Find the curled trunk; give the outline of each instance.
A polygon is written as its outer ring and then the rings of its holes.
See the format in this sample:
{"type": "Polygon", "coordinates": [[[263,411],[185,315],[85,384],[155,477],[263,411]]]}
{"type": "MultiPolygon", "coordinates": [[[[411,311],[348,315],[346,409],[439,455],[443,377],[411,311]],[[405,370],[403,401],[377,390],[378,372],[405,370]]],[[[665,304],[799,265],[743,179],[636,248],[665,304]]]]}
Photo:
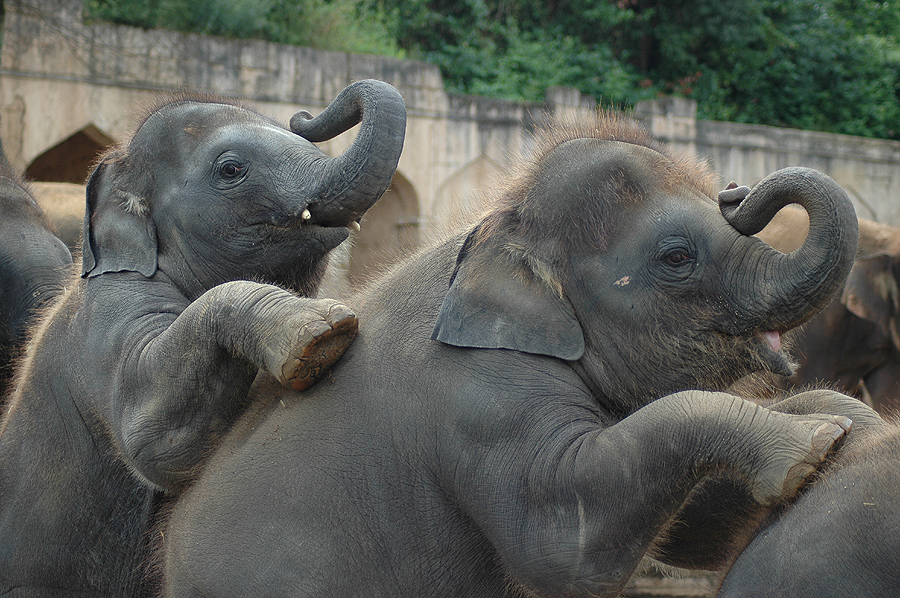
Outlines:
{"type": "Polygon", "coordinates": [[[313,179],[319,181],[309,208],[314,222],[326,225],[342,225],[358,219],[382,196],[389,186],[398,163],[405,136],[406,116],[404,102],[398,91],[387,83],[374,80],[363,80],[347,86],[321,114],[314,118],[306,112],[299,112],[292,117],[290,127],[293,132],[312,142],[326,141],[361,123],[357,136],[350,148],[340,156],[321,160],[322,175],[313,179]]]}
{"type": "Polygon", "coordinates": [[[856,214],[849,197],[837,183],[825,174],[809,168],[793,167],[780,170],[768,176],[747,193],[747,188],[730,189],[722,192],[719,197],[721,211],[730,224],[742,235],[754,235],[764,228],[781,208],[790,203],[798,203],[808,212],[810,224],[809,234],[801,247],[790,253],[784,254],[757,239],[747,239],[758,244],[759,260],[764,266],[764,281],[758,275],[748,278],[749,287],[739,291],[734,299],[737,306],[734,325],[737,330],[755,328],[754,322],[764,322],[767,329],[783,331],[803,323],[824,307],[843,284],[853,264],[859,236],[856,214]]]}

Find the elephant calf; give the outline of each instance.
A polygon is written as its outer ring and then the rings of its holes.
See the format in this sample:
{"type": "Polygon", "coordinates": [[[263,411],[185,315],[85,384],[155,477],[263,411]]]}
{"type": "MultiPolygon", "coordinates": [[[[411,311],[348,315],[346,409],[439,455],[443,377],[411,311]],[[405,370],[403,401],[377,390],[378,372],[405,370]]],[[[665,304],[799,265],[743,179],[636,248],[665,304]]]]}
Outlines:
{"type": "Polygon", "coordinates": [[[87,184],[82,273],[41,323],[27,353],[9,409],[0,426],[0,596],[144,596],[154,592],[143,576],[149,548],[148,533],[163,503],[187,486],[218,439],[248,406],[248,389],[259,371],[298,391],[306,388],[339,357],[356,333],[357,320],[349,309],[334,301],[309,299],[322,277],[328,252],[349,237],[349,229],[389,186],[403,145],[406,111],[396,89],[375,80],[352,84],[316,119],[299,112],[288,130],[247,109],[208,99],[177,98],[150,112],[128,141],[103,156],[87,184]],[[330,159],[311,143],[335,136],[361,122],[360,132],[346,153],[330,159]]]}
{"type": "MultiPolygon", "coordinates": [[[[752,501],[771,506],[791,496],[850,425],[842,414],[794,415],[770,410],[719,391],[753,370],[790,373],[789,360],[780,348],[781,333],[813,316],[839,288],[851,266],[857,243],[856,217],[848,197],[834,181],[817,171],[798,167],[773,173],[737,202],[729,191],[717,198],[714,176],[701,165],[658,144],[636,125],[618,117],[607,116],[539,133],[540,149],[498,193],[488,213],[478,222],[412,257],[352,301],[360,319],[360,334],[334,371],[334,384],[314,386],[304,397],[272,384],[257,388],[256,403],[229,431],[195,483],[178,498],[161,536],[165,592],[171,598],[377,596],[408,597],[616,596],[646,553],[672,562],[682,555],[662,549],[661,537],[671,538],[698,523],[685,518],[677,527],[673,520],[697,483],[708,474],[728,470],[746,481],[752,501]],[[797,201],[809,211],[813,232],[798,252],[788,257],[753,237],[784,204],[797,201]]],[[[693,564],[704,567],[714,556],[710,553],[693,564]]]]}

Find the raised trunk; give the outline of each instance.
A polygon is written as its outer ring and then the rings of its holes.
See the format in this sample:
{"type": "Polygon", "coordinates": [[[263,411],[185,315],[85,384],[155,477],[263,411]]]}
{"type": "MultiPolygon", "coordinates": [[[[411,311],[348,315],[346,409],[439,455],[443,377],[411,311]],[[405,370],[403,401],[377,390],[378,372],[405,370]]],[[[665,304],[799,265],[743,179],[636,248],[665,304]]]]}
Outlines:
{"type": "Polygon", "coordinates": [[[739,330],[758,328],[762,321],[764,329],[783,331],[803,323],[824,307],[843,284],[853,264],[859,236],[856,214],[848,196],[838,184],[825,174],[809,168],[792,167],[780,170],[768,176],[746,194],[746,188],[726,190],[719,195],[721,212],[734,228],[743,235],[754,235],[764,228],[780,209],[791,202],[801,205],[809,213],[810,227],[806,241],[794,252],[784,254],[758,240],[759,262],[764,265],[761,278],[759,272],[747,278],[749,288],[740,289],[732,299],[736,305],[734,326],[739,330]]]}
{"type": "Polygon", "coordinates": [[[313,193],[309,208],[313,222],[325,225],[342,225],[358,219],[384,194],[390,184],[402,150],[405,135],[406,117],[404,102],[398,91],[386,83],[375,80],[363,80],[350,85],[319,115],[313,119],[307,112],[299,112],[292,117],[290,125],[292,131],[310,141],[319,142],[331,139],[361,122],[360,129],[351,147],[343,154],[335,158],[327,158],[321,162],[323,170],[322,175],[313,179],[320,181],[313,193]]]}

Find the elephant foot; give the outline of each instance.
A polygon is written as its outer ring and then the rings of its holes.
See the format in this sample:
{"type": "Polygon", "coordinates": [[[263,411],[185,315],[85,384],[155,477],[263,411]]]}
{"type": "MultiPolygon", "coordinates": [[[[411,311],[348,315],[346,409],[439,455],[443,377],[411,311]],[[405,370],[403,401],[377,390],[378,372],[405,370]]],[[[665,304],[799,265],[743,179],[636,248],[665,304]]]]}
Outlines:
{"type": "Polygon", "coordinates": [[[753,485],[753,497],[762,506],[772,506],[794,496],[803,484],[824,461],[835,445],[852,427],[852,420],[842,416],[812,414],[803,416],[789,415],[785,423],[794,429],[789,437],[793,439],[792,446],[780,446],[772,459],[763,468],[753,485]]]}
{"type": "Polygon", "coordinates": [[[297,339],[298,343],[290,358],[283,364],[281,382],[285,386],[301,391],[310,387],[318,381],[324,374],[343,354],[352,342],[358,331],[358,320],[353,312],[346,306],[330,300],[320,300],[315,303],[324,303],[328,305],[322,318],[309,321],[300,328],[297,339]]]}

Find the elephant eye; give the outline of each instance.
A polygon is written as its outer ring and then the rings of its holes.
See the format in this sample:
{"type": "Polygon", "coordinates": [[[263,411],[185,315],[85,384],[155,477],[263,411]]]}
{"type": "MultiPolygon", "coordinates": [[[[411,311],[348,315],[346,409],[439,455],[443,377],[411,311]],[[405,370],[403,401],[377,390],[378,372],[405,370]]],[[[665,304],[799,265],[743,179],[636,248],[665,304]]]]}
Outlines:
{"type": "Polygon", "coordinates": [[[229,160],[221,164],[219,168],[219,171],[222,177],[228,179],[232,179],[236,178],[242,174],[245,168],[245,167],[237,162],[229,160]]]}
{"type": "Polygon", "coordinates": [[[665,255],[664,260],[669,264],[675,266],[681,265],[687,263],[692,259],[688,256],[686,252],[679,250],[673,250],[665,255]]]}
{"type": "Polygon", "coordinates": [[[667,266],[681,269],[686,266],[693,264],[696,258],[691,244],[681,237],[670,237],[659,244],[656,256],[659,261],[667,266]]]}

